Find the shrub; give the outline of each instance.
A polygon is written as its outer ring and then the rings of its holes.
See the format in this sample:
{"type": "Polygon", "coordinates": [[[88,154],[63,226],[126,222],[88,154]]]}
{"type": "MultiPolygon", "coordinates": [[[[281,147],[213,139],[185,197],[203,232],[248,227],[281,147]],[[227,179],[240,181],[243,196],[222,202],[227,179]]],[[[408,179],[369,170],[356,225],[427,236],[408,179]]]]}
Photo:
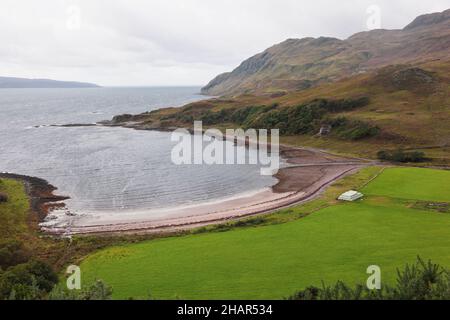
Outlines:
{"type": "Polygon", "coordinates": [[[230,118],[229,111],[223,109],[218,112],[213,112],[209,110],[206,111],[201,115],[199,120],[202,120],[205,125],[210,125],[227,122],[231,119],[230,118]]]}
{"type": "Polygon", "coordinates": [[[9,268],[18,264],[24,263],[28,261],[30,257],[30,253],[24,247],[22,243],[18,241],[13,240],[1,243],[0,244],[0,268],[5,270],[9,268]]]}
{"type": "MultiPolygon", "coordinates": [[[[175,118],[178,120],[186,123],[190,123],[194,122],[194,118],[192,115],[181,113],[180,113],[175,116],[175,118]]],[[[168,120],[173,118],[172,114],[171,116],[162,117],[161,120],[168,120]]]]}
{"type": "Polygon", "coordinates": [[[64,289],[59,286],[55,287],[50,293],[48,297],[49,300],[111,300],[113,291],[111,287],[107,285],[102,281],[98,280],[93,284],[85,289],[83,289],[80,291],[64,289]]]}
{"type": "Polygon", "coordinates": [[[4,193],[0,192],[0,203],[7,202],[8,200],[8,195],[4,193]]]}
{"type": "Polygon", "coordinates": [[[275,109],[260,115],[248,124],[248,127],[272,129],[280,129],[281,134],[291,135],[312,133],[320,125],[320,121],[326,112],[322,107],[323,101],[315,101],[309,104],[280,109],[275,109]]]}
{"type": "Polygon", "coordinates": [[[338,128],[346,126],[349,122],[349,120],[345,117],[342,116],[337,118],[331,119],[329,119],[325,120],[325,124],[328,124],[332,126],[330,127],[337,128],[338,128]]]}
{"type": "Polygon", "coordinates": [[[18,265],[7,270],[0,277],[0,299],[31,300],[44,298],[45,294],[51,291],[54,286],[58,281],[58,278],[50,266],[42,262],[36,261],[32,261],[28,263],[18,265]]]}
{"type": "Polygon", "coordinates": [[[353,110],[367,105],[370,103],[370,99],[367,97],[361,97],[359,98],[352,99],[330,100],[324,100],[326,99],[317,100],[315,100],[321,103],[323,108],[324,108],[329,112],[335,112],[333,113],[353,110]]]}
{"type": "Polygon", "coordinates": [[[129,114],[121,114],[123,115],[118,115],[113,117],[112,122],[114,123],[118,123],[130,121],[133,119],[133,115],[129,114]]]}
{"type": "Polygon", "coordinates": [[[311,133],[315,131],[319,124],[319,120],[323,117],[326,111],[322,107],[322,102],[313,102],[312,104],[304,106],[298,106],[293,108],[289,111],[288,115],[287,134],[304,134],[311,133]]]}
{"type": "Polygon", "coordinates": [[[252,218],[244,220],[240,220],[234,223],[234,226],[237,227],[242,227],[255,226],[260,225],[266,222],[266,219],[263,217],[254,217],[256,218],[252,218]]]}
{"type": "Polygon", "coordinates": [[[389,160],[391,156],[391,155],[388,151],[382,150],[377,153],[377,158],[381,160],[389,160]]]}
{"type": "MultiPolygon", "coordinates": [[[[315,133],[323,123],[327,113],[340,112],[357,108],[366,105],[369,101],[367,97],[355,99],[334,100],[317,99],[305,104],[287,108],[278,109],[277,106],[270,109],[261,109],[256,118],[254,113],[249,115],[246,121],[248,127],[272,129],[276,128],[280,129],[281,134],[290,135],[315,133]]],[[[333,127],[340,127],[347,130],[342,133],[342,138],[355,140],[375,135],[379,132],[378,128],[360,121],[350,121],[343,117],[331,121],[333,127]]],[[[328,119],[324,122],[330,122],[328,119]]]]}
{"type": "MultiPolygon", "coordinates": [[[[280,108],[277,103],[267,106],[251,106],[234,109],[223,109],[217,112],[211,111],[210,106],[206,105],[200,108],[185,107],[182,112],[176,115],[176,119],[185,122],[191,122],[194,120],[202,120],[206,125],[210,125],[227,122],[232,122],[240,125],[246,129],[251,128],[280,129],[280,133],[285,135],[308,134],[316,132],[320,127],[324,120],[325,114],[352,110],[366,105],[370,102],[366,96],[361,98],[336,100],[318,99],[313,100],[308,103],[296,106],[280,108]]],[[[341,138],[356,140],[376,135],[380,129],[360,121],[350,121],[342,117],[335,120],[331,120],[333,127],[341,127],[341,138]]]]}
{"type": "Polygon", "coordinates": [[[250,121],[246,121],[246,128],[255,128],[276,129],[280,129],[282,133],[285,133],[285,129],[287,125],[288,121],[288,115],[286,110],[272,110],[263,114],[259,115],[250,121]]]}
{"type": "Polygon", "coordinates": [[[358,140],[362,139],[376,136],[381,130],[377,127],[362,121],[353,121],[345,120],[340,118],[341,123],[337,130],[339,137],[343,139],[350,140],[358,140]]]}
{"type": "Polygon", "coordinates": [[[395,287],[385,286],[378,290],[369,290],[366,286],[358,285],[352,288],[343,282],[339,281],[334,286],[327,286],[322,283],[322,288],[316,287],[309,287],[305,290],[299,291],[286,299],[291,300],[446,300],[450,299],[450,272],[429,261],[426,264],[419,256],[416,263],[410,266],[407,264],[403,271],[398,270],[397,280],[395,287]]]}
{"type": "Polygon", "coordinates": [[[399,149],[395,151],[390,151],[382,150],[377,153],[377,155],[378,159],[383,160],[398,162],[406,163],[408,162],[415,163],[422,162],[427,160],[425,153],[417,151],[407,152],[404,151],[400,149],[399,149]]]}
{"type": "Polygon", "coordinates": [[[230,117],[230,121],[242,125],[248,123],[256,118],[256,115],[260,114],[266,111],[268,111],[265,106],[249,106],[251,107],[240,108],[236,110],[232,113],[230,117]]]}

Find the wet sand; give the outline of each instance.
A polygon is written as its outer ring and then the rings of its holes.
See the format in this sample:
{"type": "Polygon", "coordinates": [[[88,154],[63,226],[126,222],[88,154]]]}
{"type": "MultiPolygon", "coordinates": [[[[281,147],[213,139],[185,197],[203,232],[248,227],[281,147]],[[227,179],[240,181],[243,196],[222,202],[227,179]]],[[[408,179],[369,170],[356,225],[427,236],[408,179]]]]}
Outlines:
{"type": "Polygon", "coordinates": [[[215,224],[250,216],[272,212],[278,209],[284,208],[314,199],[330,184],[346,175],[354,172],[368,164],[362,160],[335,156],[319,150],[286,147],[282,146],[280,150],[281,156],[288,162],[288,167],[281,169],[275,177],[280,181],[274,186],[255,193],[208,203],[160,210],[155,214],[149,214],[150,210],[144,211],[128,212],[122,215],[113,214],[103,215],[99,221],[94,217],[79,217],[73,220],[69,226],[42,226],[43,230],[53,234],[92,234],[115,233],[159,233],[190,229],[211,224],[215,224]]]}

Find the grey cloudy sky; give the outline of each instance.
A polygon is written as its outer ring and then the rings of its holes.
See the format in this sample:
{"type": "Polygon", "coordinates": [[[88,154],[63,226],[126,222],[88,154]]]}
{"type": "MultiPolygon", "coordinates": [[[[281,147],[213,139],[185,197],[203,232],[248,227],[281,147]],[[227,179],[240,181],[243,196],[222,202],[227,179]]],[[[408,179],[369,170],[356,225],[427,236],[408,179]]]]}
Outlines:
{"type": "Polygon", "coordinates": [[[219,73],[233,69],[244,59],[288,38],[331,36],[343,39],[357,32],[367,30],[367,20],[370,15],[365,11],[372,5],[378,5],[381,10],[381,27],[389,29],[403,27],[418,15],[443,10],[450,8],[450,0],[315,0],[309,1],[295,0],[74,0],[0,0],[0,76],[10,76],[94,82],[103,85],[137,85],[144,86],[167,85],[203,85],[219,73]]]}

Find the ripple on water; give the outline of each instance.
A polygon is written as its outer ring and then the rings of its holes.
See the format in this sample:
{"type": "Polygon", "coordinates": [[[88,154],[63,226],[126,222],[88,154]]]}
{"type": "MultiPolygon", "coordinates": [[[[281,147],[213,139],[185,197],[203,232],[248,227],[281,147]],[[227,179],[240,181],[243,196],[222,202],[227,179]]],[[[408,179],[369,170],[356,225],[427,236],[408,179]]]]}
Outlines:
{"type": "Polygon", "coordinates": [[[94,89],[38,89],[2,90],[0,97],[2,112],[0,119],[0,170],[41,177],[59,188],[58,193],[71,196],[67,203],[70,210],[78,213],[98,211],[113,211],[153,209],[178,206],[228,197],[253,190],[258,190],[276,183],[275,178],[259,175],[259,166],[176,166],[171,163],[170,156],[172,145],[169,133],[163,132],[138,131],[120,128],[92,127],[51,127],[48,123],[91,123],[110,118],[114,115],[124,113],[138,113],[164,106],[173,106],[204,98],[195,94],[200,88],[98,88],[94,89]]]}

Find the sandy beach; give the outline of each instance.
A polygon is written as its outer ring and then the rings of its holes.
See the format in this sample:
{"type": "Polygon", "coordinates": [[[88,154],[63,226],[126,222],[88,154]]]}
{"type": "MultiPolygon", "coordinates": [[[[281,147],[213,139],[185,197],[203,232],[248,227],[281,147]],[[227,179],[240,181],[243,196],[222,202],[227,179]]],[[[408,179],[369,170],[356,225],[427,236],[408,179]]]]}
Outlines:
{"type": "Polygon", "coordinates": [[[121,215],[114,214],[103,215],[100,221],[94,216],[87,215],[72,219],[67,225],[61,226],[43,223],[41,228],[48,233],[60,235],[73,235],[113,233],[155,233],[179,231],[207,225],[220,223],[232,220],[270,212],[308,201],[318,196],[325,188],[338,179],[367,165],[367,163],[359,159],[346,158],[329,154],[323,151],[303,148],[296,148],[280,146],[280,154],[288,164],[287,168],[283,168],[274,176],[279,180],[275,186],[247,194],[243,194],[230,198],[204,203],[159,210],[152,212],[148,210],[131,212],[121,215]]]}

